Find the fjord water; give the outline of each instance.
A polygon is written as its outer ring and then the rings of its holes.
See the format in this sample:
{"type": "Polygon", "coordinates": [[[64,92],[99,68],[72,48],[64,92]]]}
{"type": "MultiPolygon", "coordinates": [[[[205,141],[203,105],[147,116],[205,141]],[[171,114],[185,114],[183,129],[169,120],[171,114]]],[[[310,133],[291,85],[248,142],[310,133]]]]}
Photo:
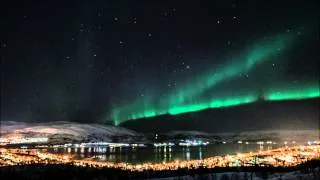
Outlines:
{"type": "Polygon", "coordinates": [[[244,152],[257,151],[261,149],[270,149],[278,147],[277,145],[273,145],[263,146],[255,144],[211,144],[206,146],[186,147],[177,146],[167,147],[155,147],[151,146],[143,147],[118,147],[112,148],[104,146],[86,147],[81,147],[75,148],[71,147],[61,148],[56,148],[48,149],[48,151],[53,153],[70,154],[77,159],[82,159],[89,158],[93,160],[99,161],[122,162],[132,163],[157,162],[168,162],[178,160],[185,160],[202,159],[214,156],[221,156],[229,154],[230,155],[244,152]]]}

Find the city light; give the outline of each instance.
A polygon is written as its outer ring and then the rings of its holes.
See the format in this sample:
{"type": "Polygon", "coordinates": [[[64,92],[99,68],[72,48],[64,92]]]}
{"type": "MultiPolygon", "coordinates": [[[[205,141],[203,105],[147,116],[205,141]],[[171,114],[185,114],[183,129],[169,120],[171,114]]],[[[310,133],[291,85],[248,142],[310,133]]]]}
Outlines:
{"type": "Polygon", "coordinates": [[[156,147],[161,147],[170,146],[174,146],[175,144],[170,142],[168,143],[154,143],[153,146],[156,147]]]}
{"type": "Polygon", "coordinates": [[[205,146],[209,144],[209,142],[203,142],[200,140],[186,140],[182,142],[178,142],[180,143],[177,145],[182,146],[200,146],[204,145],[205,146]]]}
{"type": "Polygon", "coordinates": [[[257,166],[289,167],[298,165],[309,160],[320,158],[320,145],[308,145],[302,146],[296,146],[290,147],[286,146],[281,148],[269,150],[245,153],[239,153],[235,155],[216,156],[199,160],[190,160],[180,161],[178,160],[170,162],[154,163],[131,164],[123,162],[118,163],[114,162],[108,162],[96,161],[91,158],[83,159],[73,159],[71,155],[52,154],[43,149],[10,149],[0,148],[0,166],[12,166],[20,164],[72,164],[75,166],[79,166],[101,168],[115,168],[124,170],[135,171],[154,170],[152,171],[175,170],[183,168],[197,168],[204,167],[209,168],[222,167],[257,166]]]}

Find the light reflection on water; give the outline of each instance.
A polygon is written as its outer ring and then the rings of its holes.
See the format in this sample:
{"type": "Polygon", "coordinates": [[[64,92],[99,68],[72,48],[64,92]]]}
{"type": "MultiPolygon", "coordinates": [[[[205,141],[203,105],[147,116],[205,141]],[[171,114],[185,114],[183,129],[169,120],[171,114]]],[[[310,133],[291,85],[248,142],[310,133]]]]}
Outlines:
{"type": "Polygon", "coordinates": [[[254,144],[213,144],[208,146],[188,147],[182,147],[178,146],[168,147],[154,147],[150,146],[146,147],[114,147],[112,148],[104,146],[88,147],[83,147],[75,148],[71,147],[65,148],[57,148],[47,149],[51,152],[55,153],[70,154],[74,155],[74,158],[80,159],[87,158],[92,158],[98,161],[102,161],[125,162],[132,163],[155,162],[167,162],[177,160],[182,160],[203,159],[208,157],[225,155],[230,154],[234,154],[242,152],[247,152],[259,150],[268,150],[279,146],[273,145],[268,145],[266,146],[254,144]]]}

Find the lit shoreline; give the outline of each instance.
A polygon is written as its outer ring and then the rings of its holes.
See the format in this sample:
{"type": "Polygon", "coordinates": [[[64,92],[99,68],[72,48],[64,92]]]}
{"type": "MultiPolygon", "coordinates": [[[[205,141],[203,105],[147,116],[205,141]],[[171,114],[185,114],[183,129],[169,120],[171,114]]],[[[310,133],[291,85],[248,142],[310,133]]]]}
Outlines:
{"type": "Polygon", "coordinates": [[[70,164],[77,166],[99,168],[113,168],[130,171],[141,171],[150,170],[154,171],[175,170],[186,168],[191,169],[196,169],[202,167],[206,168],[227,167],[234,167],[247,166],[245,167],[255,166],[290,167],[295,166],[313,159],[320,159],[320,145],[300,145],[302,146],[285,147],[269,150],[245,153],[239,153],[235,155],[217,156],[206,158],[202,160],[191,160],[177,161],[158,163],[148,163],[136,164],[109,162],[103,162],[95,161],[89,158],[80,160],[72,159],[72,155],[62,155],[49,153],[39,149],[10,149],[0,148],[0,167],[5,166],[25,165],[32,164],[70,164]]]}

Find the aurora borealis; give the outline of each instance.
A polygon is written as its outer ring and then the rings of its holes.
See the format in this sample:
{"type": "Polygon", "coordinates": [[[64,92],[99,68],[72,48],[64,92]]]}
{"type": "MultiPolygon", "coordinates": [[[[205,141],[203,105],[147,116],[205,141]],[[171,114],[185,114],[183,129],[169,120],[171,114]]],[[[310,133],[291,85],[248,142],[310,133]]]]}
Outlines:
{"type": "MultiPolygon", "coordinates": [[[[49,2],[31,1],[26,7],[24,3],[9,2],[3,13],[3,26],[1,30],[0,45],[2,65],[1,93],[1,119],[8,121],[36,122],[71,121],[86,123],[102,123],[126,126],[133,122],[142,127],[140,122],[170,119],[170,123],[162,126],[171,126],[171,121],[175,129],[182,127],[178,123],[181,116],[184,123],[188,120],[197,122],[196,127],[200,127],[200,122],[219,124],[221,119],[233,121],[237,118],[218,113],[232,108],[251,107],[246,111],[238,113],[244,121],[248,120],[246,114],[255,111],[258,119],[260,110],[251,110],[262,104],[280,104],[289,100],[300,102],[319,98],[319,60],[318,6],[313,2],[286,3],[274,0],[241,2],[231,0],[223,1],[200,1],[179,3],[171,1],[134,1],[121,0],[113,1],[91,0],[80,0],[76,2],[53,1],[49,2]],[[210,112],[218,112],[214,118],[203,110],[210,112]]],[[[290,111],[287,116],[299,117],[290,111]]],[[[310,106],[300,108],[307,111],[310,106]]]]}
{"type": "MultiPolygon", "coordinates": [[[[250,94],[246,96],[238,97],[232,97],[221,99],[214,99],[208,102],[201,102],[193,104],[185,104],[174,106],[170,108],[166,111],[158,111],[153,108],[147,109],[141,113],[133,113],[132,115],[128,115],[128,119],[119,120],[117,115],[113,115],[115,125],[117,125],[128,120],[132,120],[142,118],[154,117],[154,116],[166,114],[175,115],[183,113],[188,113],[192,112],[199,111],[211,108],[221,108],[240,105],[244,104],[251,103],[258,101],[260,97],[257,92],[256,94],[250,94]]],[[[320,97],[320,90],[319,85],[315,83],[316,84],[312,86],[302,87],[296,87],[295,89],[276,91],[269,91],[263,95],[263,99],[267,101],[295,100],[307,99],[316,98],[320,97]]]]}
{"type": "MultiPolygon", "coordinates": [[[[214,99],[208,102],[202,102],[194,104],[185,104],[177,106],[174,106],[166,111],[158,111],[152,108],[149,110],[147,109],[141,113],[134,113],[130,116],[129,114],[127,119],[119,120],[117,115],[113,115],[115,125],[116,125],[127,120],[132,120],[142,118],[146,118],[165,114],[176,115],[178,114],[199,111],[211,108],[220,108],[240,105],[255,102],[259,100],[260,96],[256,93],[257,94],[250,94],[246,96],[240,97],[233,97],[221,99],[214,99]]],[[[263,95],[263,99],[269,101],[293,100],[316,98],[320,97],[320,89],[318,83],[313,86],[307,87],[298,87],[294,89],[278,91],[271,91],[263,95]]]]}
{"type": "Polygon", "coordinates": [[[197,77],[196,76],[194,81],[193,79],[184,86],[161,99],[150,101],[147,96],[141,100],[137,100],[136,103],[127,105],[123,108],[113,109],[111,117],[115,125],[117,125],[128,120],[152,117],[165,114],[176,115],[178,114],[199,111],[210,108],[220,108],[240,105],[255,102],[261,98],[267,101],[284,100],[294,100],[320,97],[319,83],[318,85],[315,81],[313,85],[307,86],[303,85],[294,87],[289,89],[277,89],[277,87],[262,87],[268,89],[267,91],[259,93],[259,89],[251,90],[240,96],[231,96],[219,97],[219,94],[214,97],[205,97],[205,99],[201,99],[202,92],[213,89],[220,83],[236,77],[240,73],[247,73],[256,66],[264,63],[273,58],[282,54],[296,43],[296,39],[290,34],[286,34],[265,38],[262,40],[257,42],[249,49],[244,53],[230,60],[232,63],[227,64],[217,69],[213,69],[204,75],[197,77]]]}

